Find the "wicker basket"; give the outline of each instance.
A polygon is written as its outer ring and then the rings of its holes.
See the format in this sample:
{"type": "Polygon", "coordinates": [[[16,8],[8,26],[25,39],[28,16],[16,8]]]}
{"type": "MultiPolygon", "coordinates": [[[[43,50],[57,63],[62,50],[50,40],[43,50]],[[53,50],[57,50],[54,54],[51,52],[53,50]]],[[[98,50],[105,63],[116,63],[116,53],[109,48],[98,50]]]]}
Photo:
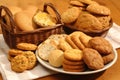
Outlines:
{"type": "Polygon", "coordinates": [[[10,48],[16,48],[16,45],[19,43],[24,42],[38,44],[40,43],[49,37],[50,35],[55,34],[61,34],[63,30],[62,31],[63,23],[62,25],[60,14],[58,12],[51,3],[45,3],[44,6],[43,11],[48,13],[47,8],[48,6],[55,12],[57,20],[57,24],[55,26],[48,28],[50,27],[44,28],[40,28],[33,31],[25,31],[17,32],[15,27],[18,27],[14,24],[16,23],[14,22],[12,14],[8,8],[4,6],[0,6],[0,20],[3,36],[5,41],[10,48]],[[4,10],[9,17],[10,23],[10,25],[6,24],[6,22],[2,16],[2,10],[4,10]]]}

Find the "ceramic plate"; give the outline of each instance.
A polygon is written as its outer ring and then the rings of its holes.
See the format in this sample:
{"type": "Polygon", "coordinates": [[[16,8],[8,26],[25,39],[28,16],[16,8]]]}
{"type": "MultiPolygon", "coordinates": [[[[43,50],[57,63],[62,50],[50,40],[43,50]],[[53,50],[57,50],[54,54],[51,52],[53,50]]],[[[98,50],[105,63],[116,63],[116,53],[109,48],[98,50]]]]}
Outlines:
{"type": "Polygon", "coordinates": [[[80,72],[71,72],[65,71],[61,68],[56,68],[50,65],[48,62],[41,59],[38,54],[38,51],[36,51],[36,56],[40,64],[49,69],[54,71],[67,74],[80,75],[91,74],[100,72],[105,70],[112,66],[116,61],[117,59],[117,54],[116,50],[114,50],[115,58],[113,59],[114,60],[104,66],[104,68],[97,70],[88,71],[80,72]]]}

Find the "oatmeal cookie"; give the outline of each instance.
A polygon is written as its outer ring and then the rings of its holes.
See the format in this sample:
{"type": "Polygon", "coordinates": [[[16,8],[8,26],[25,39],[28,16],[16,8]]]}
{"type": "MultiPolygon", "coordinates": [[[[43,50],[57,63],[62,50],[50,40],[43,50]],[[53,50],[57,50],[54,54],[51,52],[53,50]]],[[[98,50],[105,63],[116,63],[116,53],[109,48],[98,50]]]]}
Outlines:
{"type": "Polygon", "coordinates": [[[115,56],[114,53],[111,53],[107,55],[102,55],[102,57],[105,65],[106,64],[110,62],[113,60],[115,56]]]}
{"type": "Polygon", "coordinates": [[[104,15],[110,15],[110,9],[102,5],[96,4],[91,4],[85,9],[88,11],[95,14],[104,15]]]}
{"type": "Polygon", "coordinates": [[[113,48],[109,41],[108,41],[105,39],[101,37],[95,37],[91,39],[90,39],[88,43],[90,46],[92,48],[96,50],[101,54],[110,54],[112,52],[113,48]]]}
{"type": "Polygon", "coordinates": [[[25,50],[32,50],[32,51],[36,50],[37,46],[35,44],[27,43],[19,43],[16,45],[18,49],[25,50]]]}
{"type": "Polygon", "coordinates": [[[71,23],[75,21],[78,17],[81,11],[78,7],[72,7],[66,10],[66,11],[62,13],[61,18],[61,20],[65,23],[71,23]]]}
{"type": "Polygon", "coordinates": [[[23,55],[26,57],[27,57],[28,61],[28,65],[27,69],[32,69],[36,64],[37,59],[36,58],[35,54],[31,51],[25,51],[23,55]]]}
{"type": "Polygon", "coordinates": [[[11,64],[11,69],[16,72],[22,72],[26,70],[28,66],[28,59],[23,55],[18,55],[12,59],[11,64]]]}
{"type": "Polygon", "coordinates": [[[74,25],[73,29],[78,30],[85,32],[98,32],[98,31],[103,29],[103,27],[99,20],[94,16],[91,14],[87,12],[82,12],[79,16],[74,25]]]}
{"type": "Polygon", "coordinates": [[[85,48],[83,51],[83,59],[86,64],[88,67],[89,68],[95,70],[100,69],[104,67],[104,63],[102,57],[97,50],[90,48],[85,48]]]}

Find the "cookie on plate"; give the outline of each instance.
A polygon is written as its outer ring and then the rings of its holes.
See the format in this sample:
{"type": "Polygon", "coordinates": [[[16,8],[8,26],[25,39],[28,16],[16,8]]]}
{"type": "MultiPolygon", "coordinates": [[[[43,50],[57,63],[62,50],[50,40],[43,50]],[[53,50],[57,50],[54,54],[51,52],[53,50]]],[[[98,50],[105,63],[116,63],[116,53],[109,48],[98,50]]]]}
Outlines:
{"type": "Polygon", "coordinates": [[[65,40],[70,44],[73,49],[79,49],[76,44],[72,41],[71,36],[72,35],[67,35],[69,36],[66,36],[65,40]]]}
{"type": "Polygon", "coordinates": [[[67,41],[64,40],[66,39],[61,39],[59,42],[59,43],[58,47],[62,50],[65,51],[73,48],[71,46],[67,41]]]}
{"type": "Polygon", "coordinates": [[[64,53],[64,58],[72,61],[81,61],[83,58],[83,54],[81,50],[75,49],[69,49],[68,51],[67,49],[64,53]]]}
{"type": "Polygon", "coordinates": [[[102,57],[105,65],[106,64],[110,62],[114,59],[115,56],[113,52],[111,53],[106,55],[102,55],[102,57]]]}
{"type": "Polygon", "coordinates": [[[80,37],[82,32],[77,31],[75,32],[74,32],[70,34],[71,36],[72,41],[74,42],[77,47],[81,50],[83,50],[85,47],[81,41],[80,41],[79,37],[80,37]]]}
{"type": "Polygon", "coordinates": [[[83,59],[86,64],[88,67],[89,68],[95,70],[100,69],[104,67],[104,63],[102,57],[97,50],[90,48],[85,48],[83,51],[83,59]]]}
{"type": "Polygon", "coordinates": [[[109,41],[105,39],[102,37],[95,37],[91,39],[90,39],[88,43],[90,46],[92,48],[96,50],[101,54],[110,54],[113,50],[113,48],[109,41]]]}

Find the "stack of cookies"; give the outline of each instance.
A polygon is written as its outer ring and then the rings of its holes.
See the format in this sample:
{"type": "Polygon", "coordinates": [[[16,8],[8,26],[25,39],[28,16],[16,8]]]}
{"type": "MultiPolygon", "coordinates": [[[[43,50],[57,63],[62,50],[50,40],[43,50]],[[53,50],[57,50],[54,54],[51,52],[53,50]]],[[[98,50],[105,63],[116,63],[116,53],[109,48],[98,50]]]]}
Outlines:
{"type": "Polygon", "coordinates": [[[83,54],[81,50],[75,49],[69,49],[71,50],[66,50],[64,53],[64,58],[62,66],[63,64],[63,70],[71,72],[81,72],[85,70],[86,69],[85,64],[83,60],[83,54]]]}
{"type": "MultiPolygon", "coordinates": [[[[70,29],[68,30],[73,31],[78,30],[83,32],[89,35],[94,36],[105,34],[103,33],[106,32],[112,25],[112,20],[110,14],[111,13],[109,8],[108,8],[105,6],[101,5],[98,3],[92,0],[70,0],[70,6],[66,11],[62,13],[61,18],[63,22],[64,22],[67,29],[70,29]]],[[[67,31],[66,29],[64,30],[67,31]]]]}
{"type": "Polygon", "coordinates": [[[36,45],[28,43],[19,43],[18,45],[17,43],[17,48],[19,49],[10,49],[8,53],[8,60],[10,61],[11,65],[11,69],[16,72],[22,72],[26,70],[29,70],[35,67],[37,60],[35,55],[33,51],[35,51],[37,47],[36,45]]]}

